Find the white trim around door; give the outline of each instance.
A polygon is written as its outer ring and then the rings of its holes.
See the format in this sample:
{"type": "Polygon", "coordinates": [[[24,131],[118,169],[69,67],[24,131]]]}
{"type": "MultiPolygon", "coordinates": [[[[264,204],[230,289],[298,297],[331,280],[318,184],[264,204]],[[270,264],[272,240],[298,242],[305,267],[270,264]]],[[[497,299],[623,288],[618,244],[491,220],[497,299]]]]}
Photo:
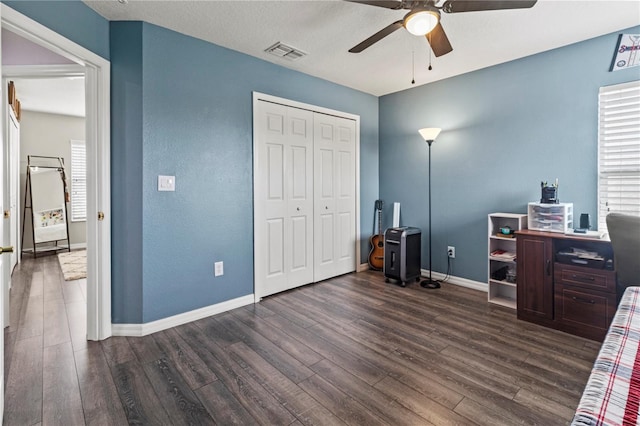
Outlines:
{"type": "MultiPolygon", "coordinates": [[[[111,253],[110,192],[110,62],[85,48],[71,41],[4,4],[0,4],[1,9],[0,14],[2,27],[15,33],[20,36],[73,61],[79,65],[85,77],[87,163],[88,171],[87,178],[87,254],[87,340],[102,340],[111,336],[111,253]],[[104,219],[98,220],[99,211],[104,219]]],[[[66,67],[49,67],[52,72],[70,72],[66,67]]],[[[31,67],[31,72],[37,73],[36,68],[31,67]]]]}

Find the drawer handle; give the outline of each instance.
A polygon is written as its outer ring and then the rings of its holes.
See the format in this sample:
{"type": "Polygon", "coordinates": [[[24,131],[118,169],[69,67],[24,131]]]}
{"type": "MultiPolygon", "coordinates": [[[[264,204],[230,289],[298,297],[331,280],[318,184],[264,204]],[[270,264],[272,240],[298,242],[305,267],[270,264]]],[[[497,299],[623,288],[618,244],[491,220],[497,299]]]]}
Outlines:
{"type": "Polygon", "coordinates": [[[546,262],[546,273],[549,277],[551,274],[551,262],[552,261],[548,260],[546,262]]]}
{"type": "Polygon", "coordinates": [[[595,277],[591,276],[581,276],[573,274],[572,277],[573,279],[577,279],[585,281],[587,280],[590,281],[595,281],[595,277]]]}
{"type": "Polygon", "coordinates": [[[583,303],[595,304],[595,302],[594,300],[590,300],[579,298],[575,296],[572,296],[572,299],[575,301],[583,303]]]}

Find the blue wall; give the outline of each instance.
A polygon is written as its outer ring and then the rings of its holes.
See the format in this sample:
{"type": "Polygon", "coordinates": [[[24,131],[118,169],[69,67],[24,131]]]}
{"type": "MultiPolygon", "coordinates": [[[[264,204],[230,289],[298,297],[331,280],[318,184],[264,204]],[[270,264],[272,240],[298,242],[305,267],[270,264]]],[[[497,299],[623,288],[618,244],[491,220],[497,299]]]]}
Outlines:
{"type": "Polygon", "coordinates": [[[109,22],[79,0],[69,1],[58,1],[54,0],[44,1],[13,1],[1,0],[5,4],[63,36],[104,58],[109,59],[109,22]]]}
{"type": "MultiPolygon", "coordinates": [[[[252,92],[256,91],[359,115],[361,119],[361,175],[362,229],[366,236],[373,225],[370,209],[378,191],[378,98],[297,72],[150,24],[133,22],[111,23],[112,98],[113,272],[113,323],[148,322],[253,293],[252,92]],[[176,175],[176,192],[157,192],[157,175],[176,175]],[[224,261],[225,276],[213,278],[213,262],[224,261]]],[[[363,260],[366,254],[366,238],[363,242],[363,260]]]]}
{"type": "Polygon", "coordinates": [[[142,100],[143,82],[142,68],[143,58],[142,22],[112,22],[111,27],[111,39],[110,44],[113,51],[111,55],[111,158],[112,272],[112,304],[113,318],[119,318],[127,323],[142,323],[143,284],[142,258],[143,250],[142,230],[143,216],[143,124],[143,104],[142,100]]]}
{"type": "MultiPolygon", "coordinates": [[[[442,127],[442,132],[432,146],[432,217],[433,271],[447,272],[446,246],[456,246],[456,258],[453,264],[453,275],[481,282],[487,281],[487,214],[494,212],[526,212],[527,203],[540,199],[540,181],[559,179],[559,197],[562,202],[573,202],[576,214],[590,213],[595,223],[597,207],[597,115],[599,87],[640,79],[640,68],[608,72],[619,32],[383,97],[379,99],[380,117],[380,196],[390,206],[393,201],[401,202],[402,224],[421,227],[423,231],[422,267],[428,268],[427,145],[417,132],[421,127],[442,127]]],[[[640,33],[640,26],[623,32],[640,33]]],[[[390,220],[392,211],[388,209],[386,216],[390,220]]]]}

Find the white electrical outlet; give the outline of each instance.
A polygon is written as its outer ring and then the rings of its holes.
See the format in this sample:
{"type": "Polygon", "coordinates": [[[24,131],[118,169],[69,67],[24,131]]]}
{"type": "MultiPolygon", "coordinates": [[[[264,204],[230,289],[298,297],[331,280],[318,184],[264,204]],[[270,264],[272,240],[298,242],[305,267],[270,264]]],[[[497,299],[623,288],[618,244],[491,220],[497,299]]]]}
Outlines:
{"type": "Polygon", "coordinates": [[[222,276],[224,273],[224,269],[223,262],[221,261],[214,263],[214,276],[222,276]]]}
{"type": "Polygon", "coordinates": [[[455,258],[455,247],[453,246],[448,246],[447,251],[448,257],[451,258],[455,258]]]}

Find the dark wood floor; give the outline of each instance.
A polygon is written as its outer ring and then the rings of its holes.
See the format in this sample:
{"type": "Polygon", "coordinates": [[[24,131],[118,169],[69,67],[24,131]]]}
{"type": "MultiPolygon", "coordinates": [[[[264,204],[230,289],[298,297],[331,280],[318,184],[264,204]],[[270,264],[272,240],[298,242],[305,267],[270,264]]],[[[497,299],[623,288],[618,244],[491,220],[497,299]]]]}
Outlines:
{"type": "Polygon", "coordinates": [[[35,260],[25,260],[15,273],[11,299],[11,325],[5,332],[6,391],[4,421],[8,425],[79,425],[254,424],[283,425],[319,424],[464,425],[566,424],[571,420],[599,347],[597,343],[516,320],[514,311],[487,304],[485,293],[445,284],[438,290],[425,290],[415,283],[405,288],[385,283],[380,273],[368,272],[344,276],[267,298],[263,302],[140,338],[113,337],[102,342],[84,341],[84,281],[64,282],[55,256],[35,260]]]}

